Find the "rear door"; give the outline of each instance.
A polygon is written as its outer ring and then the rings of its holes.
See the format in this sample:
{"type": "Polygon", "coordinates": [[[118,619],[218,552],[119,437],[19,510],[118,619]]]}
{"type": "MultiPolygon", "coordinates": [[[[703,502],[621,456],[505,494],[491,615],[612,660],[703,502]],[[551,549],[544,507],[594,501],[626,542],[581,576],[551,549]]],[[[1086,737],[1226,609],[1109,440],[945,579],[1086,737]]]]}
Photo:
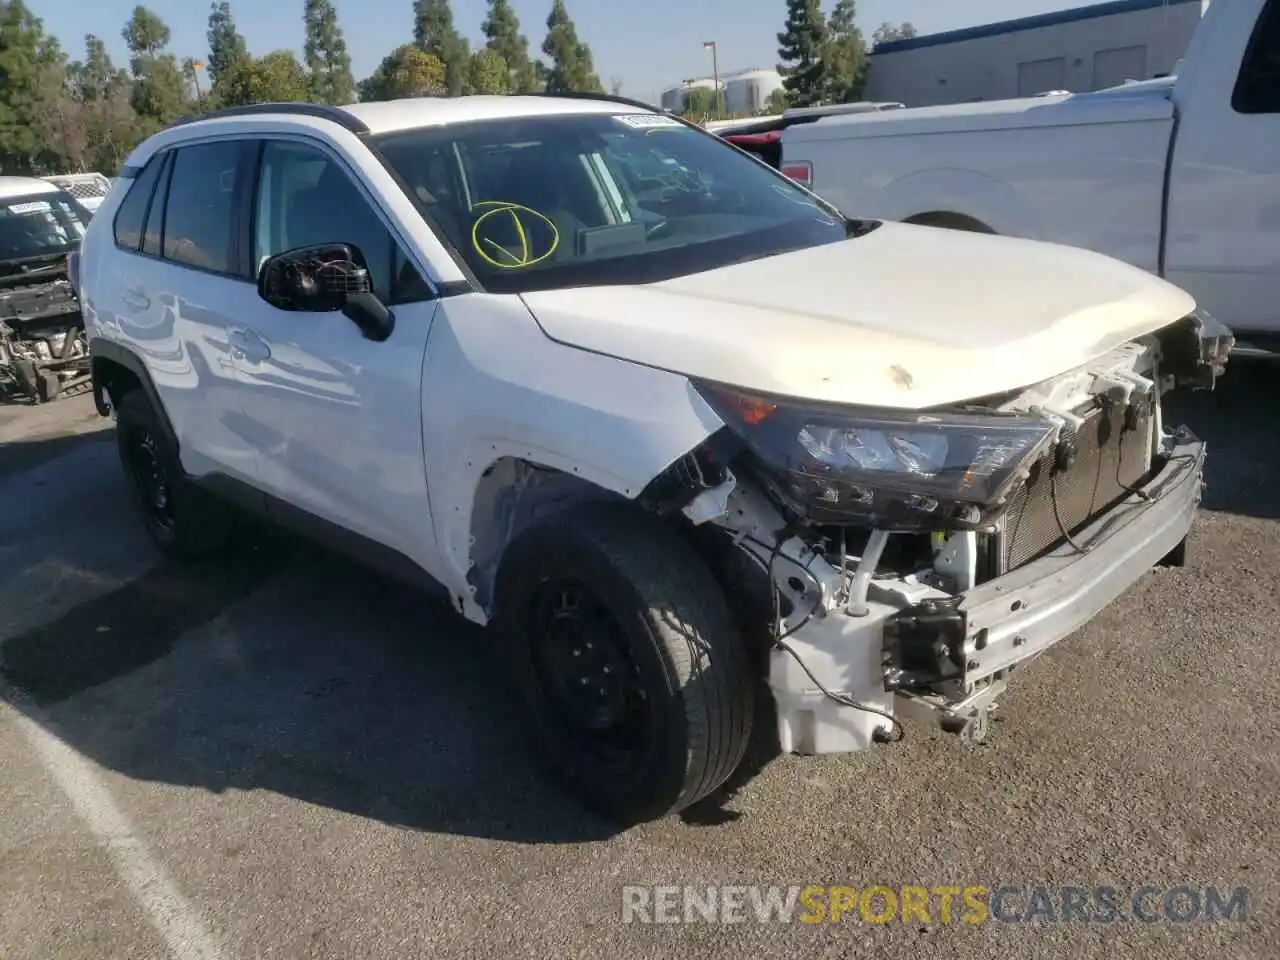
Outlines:
{"type": "Polygon", "coordinates": [[[369,340],[342,312],[281,311],[260,298],[232,328],[233,344],[240,344],[239,369],[244,387],[242,400],[259,458],[258,486],[275,500],[274,509],[298,508],[311,517],[280,516],[298,523],[315,517],[342,530],[360,538],[347,546],[390,549],[430,569],[434,544],[423,451],[421,388],[427,341],[437,303],[360,175],[329,147],[310,140],[278,138],[261,142],[248,245],[255,268],[270,256],[292,249],[330,243],[353,243],[365,257],[376,294],[395,314],[395,330],[386,341],[369,340]]]}
{"type": "Polygon", "coordinates": [[[248,141],[226,139],[180,146],[153,158],[134,183],[114,220],[116,246],[121,254],[105,262],[97,286],[113,291],[117,302],[112,306],[118,339],[144,361],[177,436],[184,468],[193,475],[220,474],[244,481],[252,480],[256,467],[255,453],[244,433],[235,364],[227,345],[227,330],[240,312],[257,297],[236,230],[248,166],[248,141]]]}
{"type": "Polygon", "coordinates": [[[1237,331],[1280,333],[1280,0],[1268,0],[1256,22],[1244,15],[1250,0],[1240,0],[1235,21],[1223,16],[1213,37],[1218,50],[1245,50],[1244,57],[1207,57],[1196,63],[1190,103],[1183,104],[1170,175],[1165,276],[1191,293],[1208,310],[1237,331]]]}

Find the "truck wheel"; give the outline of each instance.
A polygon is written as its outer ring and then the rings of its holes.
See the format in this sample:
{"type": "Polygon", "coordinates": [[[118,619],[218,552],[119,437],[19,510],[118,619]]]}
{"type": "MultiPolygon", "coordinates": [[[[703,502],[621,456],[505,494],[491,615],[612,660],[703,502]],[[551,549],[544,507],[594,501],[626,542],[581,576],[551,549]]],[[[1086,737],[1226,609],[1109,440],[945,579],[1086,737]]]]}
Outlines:
{"type": "Polygon", "coordinates": [[[213,552],[225,544],[230,531],[231,519],[229,510],[190,483],[184,475],[176,452],[166,440],[157,414],[144,392],[135,389],[124,395],[116,407],[118,448],[123,468],[148,533],[159,548],[167,554],[184,558],[192,558],[213,552]]]}
{"type": "Polygon", "coordinates": [[[750,735],[754,689],[745,648],[719,585],[692,549],[676,532],[622,505],[595,504],[530,528],[509,547],[499,572],[495,624],[510,646],[516,681],[530,715],[529,729],[554,772],[585,805],[628,826],[680,811],[719,788],[741,761],[750,735]]]}

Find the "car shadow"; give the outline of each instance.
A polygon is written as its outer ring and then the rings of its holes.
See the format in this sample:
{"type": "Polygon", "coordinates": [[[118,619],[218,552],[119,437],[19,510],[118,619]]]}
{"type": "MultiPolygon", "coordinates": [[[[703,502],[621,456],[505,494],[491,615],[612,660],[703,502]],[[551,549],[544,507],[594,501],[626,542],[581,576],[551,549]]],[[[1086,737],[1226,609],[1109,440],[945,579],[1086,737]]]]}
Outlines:
{"type": "Polygon", "coordinates": [[[222,559],[195,565],[160,562],[143,575],[0,643],[0,671],[13,703],[94,762],[131,778],[223,792],[267,790],[314,804],[412,829],[532,843],[573,843],[608,838],[618,828],[589,814],[547,780],[528,748],[492,635],[459,618],[437,599],[280,534],[244,534],[222,559]]]}

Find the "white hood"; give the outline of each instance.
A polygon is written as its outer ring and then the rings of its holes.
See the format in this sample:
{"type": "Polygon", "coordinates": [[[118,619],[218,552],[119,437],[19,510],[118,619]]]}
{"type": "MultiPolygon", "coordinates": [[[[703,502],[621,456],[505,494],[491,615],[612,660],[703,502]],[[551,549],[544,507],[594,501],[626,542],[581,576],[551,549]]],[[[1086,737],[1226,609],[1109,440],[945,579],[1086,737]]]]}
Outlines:
{"type": "Polygon", "coordinates": [[[914,409],[955,402],[1031,385],[1085,363],[1127,341],[1165,326],[1194,310],[1194,300],[1179,289],[1139,269],[1085,250],[1023,240],[887,223],[864,237],[648,285],[581,288],[527,293],[523,298],[548,336],[562,343],[686,375],[764,392],[822,401],[914,409]]]}

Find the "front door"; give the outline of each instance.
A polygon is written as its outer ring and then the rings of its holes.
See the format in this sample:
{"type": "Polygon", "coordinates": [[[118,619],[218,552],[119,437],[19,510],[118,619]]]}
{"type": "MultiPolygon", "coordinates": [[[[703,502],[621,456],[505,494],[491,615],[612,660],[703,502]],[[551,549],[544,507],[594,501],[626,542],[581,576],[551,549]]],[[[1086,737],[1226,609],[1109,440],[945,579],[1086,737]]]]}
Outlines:
{"type": "Polygon", "coordinates": [[[268,141],[262,146],[252,241],[254,265],[289,249],[328,243],[354,243],[366,258],[377,296],[395,312],[395,330],[385,342],[365,339],[356,325],[339,312],[310,313],[279,310],[264,301],[229,333],[242,385],[242,403],[258,454],[259,486],[273,498],[426,565],[432,564],[432,526],[427,494],[421,423],[421,379],[428,335],[436,304],[353,173],[334,155],[315,143],[283,139],[268,141]]]}

